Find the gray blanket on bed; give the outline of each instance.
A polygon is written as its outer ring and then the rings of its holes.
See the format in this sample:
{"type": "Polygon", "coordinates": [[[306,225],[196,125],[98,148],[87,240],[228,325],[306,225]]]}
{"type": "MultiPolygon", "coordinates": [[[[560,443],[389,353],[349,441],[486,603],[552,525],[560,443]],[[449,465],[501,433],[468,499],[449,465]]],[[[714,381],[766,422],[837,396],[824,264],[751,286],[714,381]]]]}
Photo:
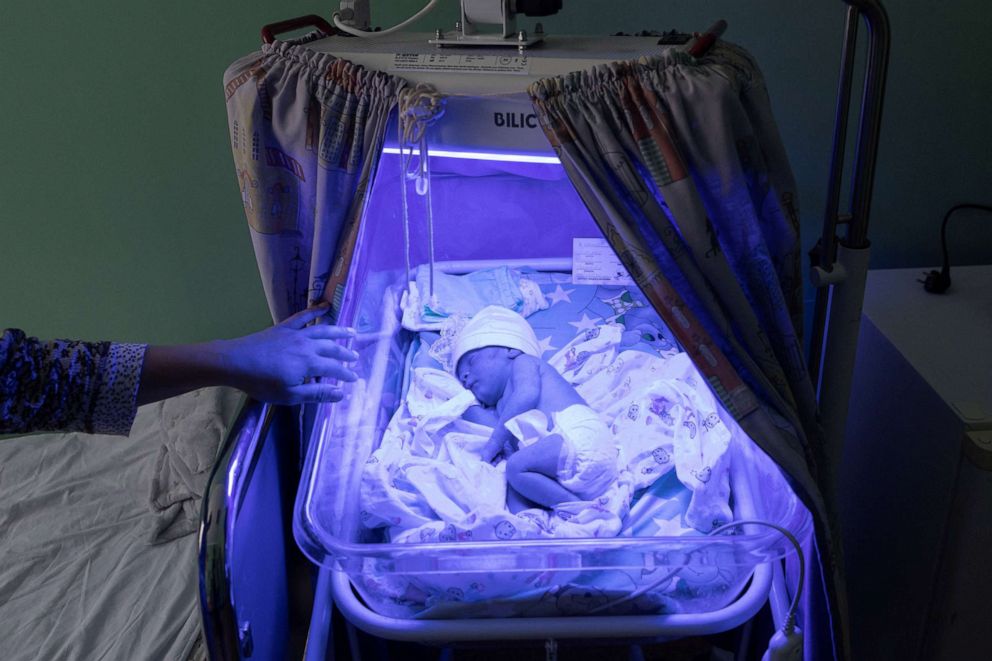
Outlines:
{"type": "Polygon", "coordinates": [[[140,408],[130,438],[77,434],[41,434],[0,440],[0,659],[11,661],[42,659],[194,659],[199,632],[196,535],[182,533],[195,530],[200,494],[217,447],[233,419],[242,395],[231,390],[209,389],[140,408]]]}
{"type": "Polygon", "coordinates": [[[170,399],[150,406],[159,408],[157,419],[161,440],[149,488],[149,503],[156,516],[150,520],[149,543],[160,544],[197,531],[200,517],[200,502],[215,458],[240,399],[217,397],[216,389],[192,392],[185,397],[170,399]]]}

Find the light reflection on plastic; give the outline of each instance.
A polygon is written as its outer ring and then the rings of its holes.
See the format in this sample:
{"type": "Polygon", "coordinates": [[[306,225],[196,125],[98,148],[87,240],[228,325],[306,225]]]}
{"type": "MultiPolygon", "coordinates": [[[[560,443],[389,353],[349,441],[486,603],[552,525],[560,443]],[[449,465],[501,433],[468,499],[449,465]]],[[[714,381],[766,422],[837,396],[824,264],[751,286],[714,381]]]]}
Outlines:
{"type": "Polygon", "coordinates": [[[228,500],[232,497],[232,493],[238,470],[239,461],[238,456],[235,455],[232,459],[228,473],[227,486],[227,496],[228,500]]]}
{"type": "MultiPolygon", "coordinates": [[[[555,156],[546,156],[512,153],[476,152],[429,149],[428,156],[443,158],[456,158],[472,160],[554,164],[560,164],[560,160],[555,156]]],[[[401,154],[398,147],[384,147],[381,152],[391,154],[401,154]]],[[[419,150],[412,150],[412,155],[419,156],[419,150]]]]}

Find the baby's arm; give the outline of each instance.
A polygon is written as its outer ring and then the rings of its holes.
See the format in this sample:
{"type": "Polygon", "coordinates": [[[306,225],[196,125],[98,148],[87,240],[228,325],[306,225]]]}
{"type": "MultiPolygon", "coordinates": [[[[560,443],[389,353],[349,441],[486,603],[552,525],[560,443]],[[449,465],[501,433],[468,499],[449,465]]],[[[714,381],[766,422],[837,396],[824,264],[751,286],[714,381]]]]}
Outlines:
{"type": "Polygon", "coordinates": [[[481,453],[483,460],[490,461],[501,452],[506,444],[515,445],[515,437],[505,428],[505,423],[517,415],[537,407],[541,392],[541,380],[539,360],[527,355],[519,355],[513,362],[509,382],[502,398],[497,404],[498,419],[493,434],[481,453]]]}
{"type": "Polygon", "coordinates": [[[477,404],[471,406],[462,414],[462,418],[468,421],[490,427],[495,427],[498,423],[498,415],[495,409],[489,408],[477,404]]]}

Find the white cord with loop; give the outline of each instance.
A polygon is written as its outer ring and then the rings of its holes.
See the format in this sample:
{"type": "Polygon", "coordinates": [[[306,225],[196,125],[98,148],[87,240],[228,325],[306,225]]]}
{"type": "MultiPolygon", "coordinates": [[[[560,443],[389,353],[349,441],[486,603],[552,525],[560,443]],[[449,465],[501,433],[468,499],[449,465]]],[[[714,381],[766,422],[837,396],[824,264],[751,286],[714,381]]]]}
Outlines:
{"type": "Polygon", "coordinates": [[[391,34],[401,30],[416,21],[422,18],[433,10],[437,5],[440,0],[430,0],[428,4],[408,19],[390,28],[377,31],[368,31],[358,30],[344,23],[341,18],[341,12],[337,11],[332,14],[332,20],[337,29],[350,35],[363,38],[375,38],[391,34]]]}
{"type": "MultiPolygon", "coordinates": [[[[707,535],[711,537],[719,535],[725,531],[745,525],[756,525],[765,526],[778,532],[792,545],[798,555],[799,569],[798,584],[787,616],[781,631],[787,635],[793,633],[801,594],[803,590],[805,571],[805,560],[800,543],[788,530],[776,524],[760,520],[737,520],[711,530],[707,535]]],[[[588,611],[589,616],[610,609],[622,603],[630,601],[639,596],[658,587],[672,578],[688,566],[691,556],[704,548],[708,544],[687,553],[684,562],[661,578],[637,589],[628,594],[588,611]]]]}
{"type": "Polygon", "coordinates": [[[414,181],[417,194],[426,198],[429,260],[429,296],[433,303],[434,289],[434,236],[432,198],[430,194],[430,162],[427,141],[427,128],[444,115],[444,100],[440,93],[430,85],[421,83],[412,88],[404,88],[399,92],[398,105],[398,136],[402,170],[401,181],[407,282],[410,282],[411,274],[409,219],[409,209],[406,187],[409,180],[414,181]]]}
{"type": "Polygon", "coordinates": [[[400,153],[400,182],[402,206],[402,211],[404,242],[404,250],[406,274],[406,282],[411,283],[411,247],[409,227],[409,218],[407,192],[406,161],[405,149],[403,139],[402,114],[400,114],[397,126],[397,136],[400,153]]]}

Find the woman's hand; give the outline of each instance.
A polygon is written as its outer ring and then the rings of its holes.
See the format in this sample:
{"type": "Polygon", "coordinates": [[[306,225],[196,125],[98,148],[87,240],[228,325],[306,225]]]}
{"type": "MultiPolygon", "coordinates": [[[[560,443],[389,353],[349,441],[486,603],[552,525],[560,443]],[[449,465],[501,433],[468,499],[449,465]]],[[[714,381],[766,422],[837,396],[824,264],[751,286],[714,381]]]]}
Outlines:
{"type": "Polygon", "coordinates": [[[354,335],[354,330],[323,324],[307,325],[327,312],[327,304],[299,312],[273,327],[240,338],[189,345],[169,346],[149,346],[146,350],[137,403],[144,404],[207,386],[222,385],[238,388],[254,398],[271,403],[286,404],[339,401],[344,395],[336,381],[354,382],[358,376],[343,363],[357,361],[358,354],[338,343],[354,335]]]}
{"type": "Polygon", "coordinates": [[[274,326],[251,335],[225,342],[224,350],[226,370],[231,376],[229,384],[262,401],[284,404],[339,401],[344,395],[341,389],[334,381],[354,382],[358,376],[344,364],[358,360],[358,354],[342,345],[339,341],[353,337],[354,330],[325,324],[307,325],[327,312],[328,307],[324,305],[299,312],[274,326]]]}

